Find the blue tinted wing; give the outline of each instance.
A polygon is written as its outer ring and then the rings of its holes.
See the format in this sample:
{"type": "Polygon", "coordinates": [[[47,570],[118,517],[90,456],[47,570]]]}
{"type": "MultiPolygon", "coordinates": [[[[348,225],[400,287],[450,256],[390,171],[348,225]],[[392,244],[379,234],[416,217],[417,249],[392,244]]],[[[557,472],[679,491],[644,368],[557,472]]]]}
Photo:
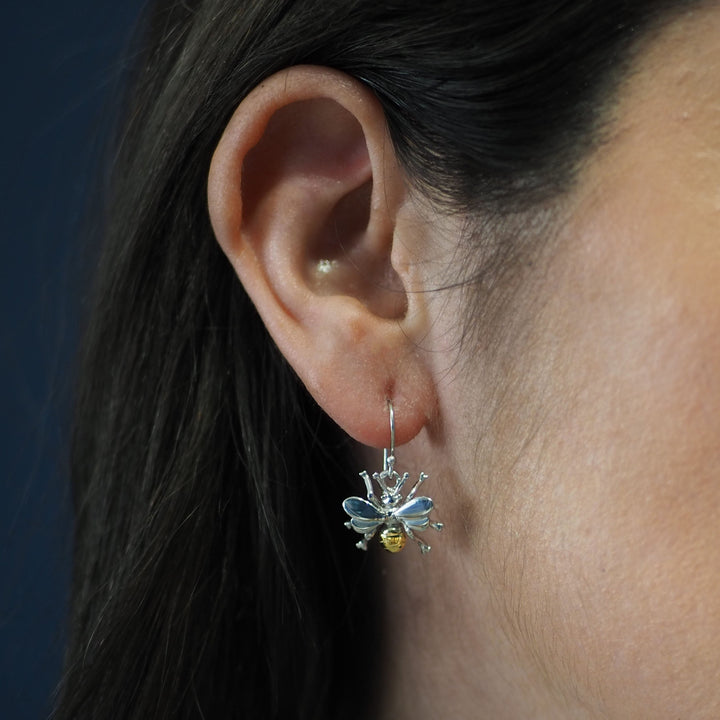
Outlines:
{"type": "Polygon", "coordinates": [[[411,529],[418,530],[425,530],[429,525],[430,521],[428,515],[433,509],[433,501],[428,497],[422,496],[413,499],[405,504],[395,511],[395,516],[411,529]]]}
{"type": "Polygon", "coordinates": [[[377,528],[383,523],[383,519],[369,520],[353,518],[349,521],[352,527],[355,531],[363,534],[374,531],[377,528]]]}
{"type": "Polygon", "coordinates": [[[349,497],[343,501],[343,509],[351,518],[361,520],[372,521],[376,524],[383,521],[386,516],[377,509],[372,503],[362,498],[356,497],[349,497]]]}
{"type": "Polygon", "coordinates": [[[408,520],[415,518],[426,518],[428,514],[432,511],[434,507],[432,499],[425,496],[420,496],[406,503],[396,510],[394,516],[408,520]]]}
{"type": "Polygon", "coordinates": [[[428,527],[430,523],[430,519],[426,516],[420,517],[402,518],[403,523],[412,530],[424,530],[428,527]]]}
{"type": "Polygon", "coordinates": [[[363,534],[374,531],[380,525],[384,522],[385,516],[377,507],[370,502],[360,497],[350,497],[343,501],[343,508],[347,514],[351,517],[350,523],[353,529],[357,532],[363,534]]]}

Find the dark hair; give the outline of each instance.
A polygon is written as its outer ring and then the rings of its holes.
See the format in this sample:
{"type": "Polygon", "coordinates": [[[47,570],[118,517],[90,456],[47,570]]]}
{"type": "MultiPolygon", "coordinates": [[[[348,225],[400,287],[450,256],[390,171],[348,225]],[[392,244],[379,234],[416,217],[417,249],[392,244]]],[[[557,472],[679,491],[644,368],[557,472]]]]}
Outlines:
{"type": "Polygon", "coordinates": [[[358,552],[344,527],[340,503],[357,475],[349,461],[351,445],[309,397],[272,342],[213,237],[206,208],[206,179],[211,155],[234,108],[252,88],[275,71],[303,62],[334,67],[364,81],[381,99],[398,156],[416,186],[434,200],[461,211],[501,213],[510,208],[535,206],[568,188],[578,162],[598,138],[601,120],[639,36],[688,2],[609,0],[384,0],[200,0],[180,3],[161,0],[151,9],[137,47],[111,174],[102,253],[81,362],[72,461],[76,518],[71,640],[55,718],[316,718],[368,713],[368,701],[349,689],[357,683],[368,691],[382,630],[374,599],[378,581],[371,555],[358,552]]]}

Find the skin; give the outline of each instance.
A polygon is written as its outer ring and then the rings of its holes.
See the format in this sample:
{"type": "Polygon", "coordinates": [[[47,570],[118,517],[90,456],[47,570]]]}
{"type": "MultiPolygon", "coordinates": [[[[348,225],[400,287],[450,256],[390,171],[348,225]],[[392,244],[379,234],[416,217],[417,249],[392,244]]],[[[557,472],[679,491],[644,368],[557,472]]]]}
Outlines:
{"type": "Polygon", "coordinates": [[[380,108],[359,83],[324,68],[298,68],[270,79],[241,103],[217,149],[209,177],[209,206],[215,233],[276,342],[319,403],[350,435],[371,448],[361,456],[367,470],[380,469],[388,434],[385,398],[392,395],[396,414],[398,471],[430,474],[423,491],[434,498],[445,533],[425,532],[433,551],[425,557],[409,544],[400,556],[385,555],[386,655],[369,662],[380,672],[375,718],[583,719],[588,718],[720,718],[720,205],[720,9],[710,7],[673,22],[644,50],[621,92],[607,141],[586,160],[574,187],[560,204],[556,221],[499,321],[500,329],[463,336],[468,290],[426,292],[461,274],[457,248],[463,241],[463,218],[447,216],[413,193],[394,159],[380,108]],[[325,156],[312,137],[330,119],[335,129],[325,156]],[[346,252],[321,263],[336,237],[353,238],[346,252]]]}
{"type": "MultiPolygon", "coordinates": [[[[430,562],[414,557],[404,566],[387,560],[394,658],[387,664],[392,677],[383,717],[530,718],[712,718],[720,717],[720,402],[720,114],[720,13],[716,10],[680,19],[651,44],[622,92],[610,141],[589,159],[565,206],[559,235],[514,305],[516,313],[529,312],[528,330],[509,363],[503,352],[504,392],[500,399],[486,378],[501,376],[497,365],[469,360],[442,387],[443,441],[418,442],[412,453],[398,453],[410,467],[422,467],[437,478],[432,488],[449,530],[436,542],[430,562]]],[[[436,328],[447,328],[463,300],[438,300],[436,328]]],[[[429,347],[449,342],[438,334],[427,338],[429,347]]]]}

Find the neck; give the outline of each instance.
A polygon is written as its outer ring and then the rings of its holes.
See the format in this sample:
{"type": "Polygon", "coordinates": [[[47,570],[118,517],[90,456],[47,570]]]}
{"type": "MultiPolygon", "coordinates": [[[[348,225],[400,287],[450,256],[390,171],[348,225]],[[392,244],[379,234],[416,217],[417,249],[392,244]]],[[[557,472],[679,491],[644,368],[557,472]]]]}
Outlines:
{"type": "Polygon", "coordinates": [[[502,630],[504,623],[480,571],[446,544],[451,538],[449,533],[427,539],[434,540],[432,552],[423,557],[410,543],[401,555],[383,558],[386,597],[383,672],[383,690],[377,715],[381,720],[428,719],[442,717],[506,720],[534,717],[538,719],[587,718],[587,712],[553,696],[541,674],[502,630]]]}

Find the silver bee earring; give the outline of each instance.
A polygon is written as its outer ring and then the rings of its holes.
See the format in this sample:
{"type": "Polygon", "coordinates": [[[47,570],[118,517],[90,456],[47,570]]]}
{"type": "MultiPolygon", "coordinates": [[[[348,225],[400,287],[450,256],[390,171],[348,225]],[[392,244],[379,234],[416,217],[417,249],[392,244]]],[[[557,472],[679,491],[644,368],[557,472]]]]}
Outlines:
{"type": "Polygon", "coordinates": [[[343,510],[352,518],[344,524],[364,537],[355,544],[359,549],[367,550],[367,544],[381,527],[380,539],[386,550],[395,553],[403,549],[408,537],[417,543],[422,554],[428,553],[431,547],[416,536],[414,532],[423,531],[430,527],[438,531],[443,530],[443,523],[433,522],[428,518],[434,507],[432,499],[426,496],[414,497],[422,484],[428,477],[424,472],[420,472],[418,480],[404,499],[401,493],[401,489],[409,478],[409,473],[405,472],[402,476],[394,469],[395,461],[395,432],[394,411],[392,403],[388,401],[390,428],[390,448],[384,450],[383,472],[374,472],[372,478],[364,470],[359,474],[364,480],[367,492],[367,499],[354,496],[343,500],[343,510]],[[382,491],[379,497],[374,493],[372,481],[374,480],[382,491]]]}

